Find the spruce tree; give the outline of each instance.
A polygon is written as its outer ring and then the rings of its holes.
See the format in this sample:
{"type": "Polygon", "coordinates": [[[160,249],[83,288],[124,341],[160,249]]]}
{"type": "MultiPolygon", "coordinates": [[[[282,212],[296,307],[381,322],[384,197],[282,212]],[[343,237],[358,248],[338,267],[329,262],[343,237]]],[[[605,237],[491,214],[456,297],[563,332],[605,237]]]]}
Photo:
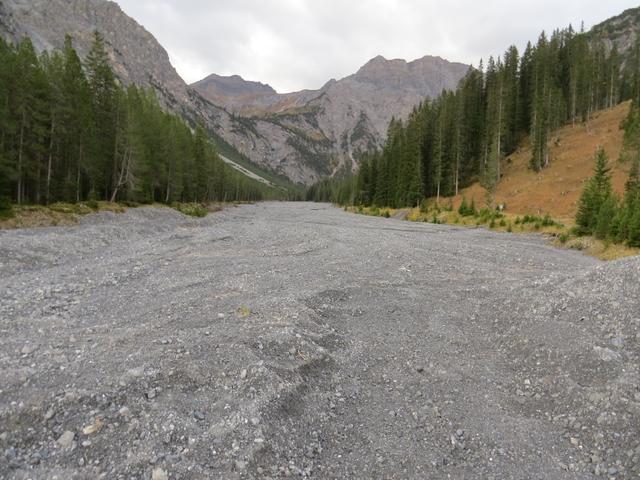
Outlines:
{"type": "Polygon", "coordinates": [[[593,177],[589,179],[582,194],[579,204],[576,220],[580,233],[587,234],[594,233],[597,226],[600,212],[603,205],[609,201],[612,194],[611,176],[607,156],[603,148],[599,148],[596,154],[596,163],[593,177]]]}

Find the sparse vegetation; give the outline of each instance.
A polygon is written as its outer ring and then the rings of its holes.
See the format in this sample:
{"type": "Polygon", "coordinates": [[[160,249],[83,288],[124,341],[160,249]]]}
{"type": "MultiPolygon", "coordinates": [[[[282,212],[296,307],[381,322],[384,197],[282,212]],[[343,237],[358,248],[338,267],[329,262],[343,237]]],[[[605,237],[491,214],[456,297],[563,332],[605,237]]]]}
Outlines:
{"type": "Polygon", "coordinates": [[[579,236],[592,235],[598,239],[608,243],[625,243],[631,247],[640,247],[640,157],[634,160],[626,186],[624,198],[620,200],[612,190],[610,170],[606,154],[603,149],[599,149],[596,155],[596,164],[593,177],[588,181],[584,189],[576,217],[576,225],[574,232],[579,236]]]}
{"type": "Polygon", "coordinates": [[[186,215],[194,217],[205,217],[210,212],[205,204],[195,203],[174,203],[170,206],[180,212],[186,215]]]}

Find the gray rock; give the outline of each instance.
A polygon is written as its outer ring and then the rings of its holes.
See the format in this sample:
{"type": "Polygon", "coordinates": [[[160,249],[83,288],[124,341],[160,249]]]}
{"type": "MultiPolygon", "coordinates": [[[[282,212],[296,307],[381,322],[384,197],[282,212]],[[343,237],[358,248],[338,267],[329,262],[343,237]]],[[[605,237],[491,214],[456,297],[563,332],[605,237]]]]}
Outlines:
{"type": "Polygon", "coordinates": [[[152,472],[151,479],[154,480],[167,480],[170,478],[169,477],[166,471],[161,468],[154,468],[152,472]]]}
{"type": "Polygon", "coordinates": [[[65,449],[70,447],[73,445],[75,436],[74,432],[70,431],[65,431],[56,441],[57,445],[61,448],[65,449]]]}

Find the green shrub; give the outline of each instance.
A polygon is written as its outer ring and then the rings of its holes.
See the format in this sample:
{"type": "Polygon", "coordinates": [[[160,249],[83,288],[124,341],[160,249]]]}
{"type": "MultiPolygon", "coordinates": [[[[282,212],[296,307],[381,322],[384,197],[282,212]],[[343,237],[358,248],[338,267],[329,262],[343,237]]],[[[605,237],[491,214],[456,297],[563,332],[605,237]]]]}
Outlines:
{"type": "Polygon", "coordinates": [[[475,216],[477,215],[477,211],[475,206],[475,202],[472,198],[472,202],[470,206],[467,202],[466,197],[463,197],[462,202],[458,210],[458,213],[462,216],[475,216]]]}
{"type": "Polygon", "coordinates": [[[558,238],[561,244],[566,244],[569,238],[569,235],[565,232],[564,232],[560,234],[558,238]]]}
{"type": "Polygon", "coordinates": [[[389,210],[385,210],[383,215],[385,219],[386,218],[390,218],[390,214],[389,210]]]}
{"type": "Polygon", "coordinates": [[[89,208],[93,210],[99,210],[99,203],[95,200],[87,200],[85,203],[85,205],[89,208]]]}
{"type": "Polygon", "coordinates": [[[204,205],[197,203],[174,203],[170,206],[185,215],[196,217],[205,217],[208,213],[208,209],[204,205]]]}

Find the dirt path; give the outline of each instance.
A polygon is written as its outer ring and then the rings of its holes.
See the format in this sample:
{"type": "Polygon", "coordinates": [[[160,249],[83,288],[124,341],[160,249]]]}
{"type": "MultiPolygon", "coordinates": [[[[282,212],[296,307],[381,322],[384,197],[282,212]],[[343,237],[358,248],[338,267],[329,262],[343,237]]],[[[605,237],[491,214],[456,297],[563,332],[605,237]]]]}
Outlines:
{"type": "Polygon", "coordinates": [[[640,472],[640,375],[638,371],[640,321],[640,258],[602,264],[581,254],[547,247],[541,238],[353,215],[324,205],[267,203],[226,210],[197,221],[165,209],[133,209],[122,215],[102,214],[85,218],[79,227],[0,232],[0,447],[0,478],[32,479],[73,478],[171,479],[304,477],[360,479],[553,479],[636,478],[640,472]]]}

